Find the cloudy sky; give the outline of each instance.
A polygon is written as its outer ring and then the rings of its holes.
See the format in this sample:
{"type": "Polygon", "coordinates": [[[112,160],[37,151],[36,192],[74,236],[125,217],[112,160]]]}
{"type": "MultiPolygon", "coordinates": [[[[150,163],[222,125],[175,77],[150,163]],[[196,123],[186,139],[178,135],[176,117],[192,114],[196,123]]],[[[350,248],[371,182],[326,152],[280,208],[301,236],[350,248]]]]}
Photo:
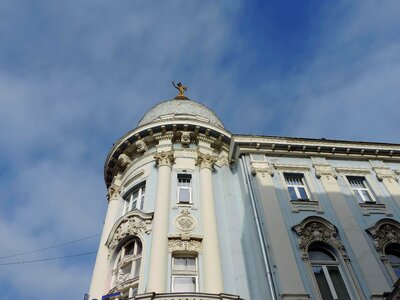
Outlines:
{"type": "Polygon", "coordinates": [[[7,265],[8,263],[67,256],[95,251],[98,245],[100,233],[106,208],[105,189],[102,176],[104,159],[113,142],[136,125],[143,114],[156,103],[176,96],[170,80],[181,81],[189,87],[188,96],[214,109],[231,132],[240,133],[390,142],[399,142],[400,111],[400,1],[350,1],[292,1],[188,0],[152,1],[126,0],[111,1],[95,0],[1,0],[0,5],[0,299],[58,299],[63,300],[82,299],[89,286],[95,255],[33,263],[7,265]],[[18,254],[73,241],[83,239],[63,246],[23,255],[18,254]]]}

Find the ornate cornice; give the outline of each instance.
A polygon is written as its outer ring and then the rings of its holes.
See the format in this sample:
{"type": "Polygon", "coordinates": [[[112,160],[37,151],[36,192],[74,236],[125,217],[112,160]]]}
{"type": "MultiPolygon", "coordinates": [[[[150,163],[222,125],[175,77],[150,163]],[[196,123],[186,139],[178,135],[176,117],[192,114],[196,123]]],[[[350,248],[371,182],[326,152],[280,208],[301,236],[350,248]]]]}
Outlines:
{"type": "Polygon", "coordinates": [[[315,168],[315,173],[317,178],[321,178],[323,176],[337,178],[337,174],[330,164],[313,164],[314,170],[315,168]]]}
{"type": "Polygon", "coordinates": [[[106,245],[110,251],[115,249],[121,240],[128,236],[134,236],[146,234],[149,234],[151,230],[151,226],[153,215],[152,213],[145,213],[138,211],[132,211],[118,220],[114,225],[107,240],[106,245]]]}
{"type": "Polygon", "coordinates": [[[168,237],[169,241],[168,243],[170,252],[179,252],[184,251],[197,252],[201,252],[202,250],[202,237],[197,235],[181,234],[179,235],[171,235],[168,237]]]}
{"type": "Polygon", "coordinates": [[[384,181],[382,180],[387,179],[390,183],[392,180],[397,181],[398,181],[398,179],[395,173],[391,169],[387,168],[378,167],[374,167],[373,169],[376,174],[376,176],[379,181],[384,181]]]}
{"type": "Polygon", "coordinates": [[[332,224],[326,220],[320,217],[309,217],[304,220],[299,224],[293,227],[293,230],[297,233],[299,237],[298,242],[299,247],[302,251],[302,255],[303,259],[308,259],[308,254],[307,254],[309,245],[315,242],[323,242],[328,244],[337,249],[344,256],[342,257],[347,258],[344,247],[341,241],[338,236],[336,227],[332,224]]]}
{"type": "Polygon", "coordinates": [[[209,154],[205,154],[199,151],[197,153],[197,158],[196,165],[200,165],[200,169],[207,168],[211,170],[213,169],[214,165],[217,161],[217,157],[209,154]]]}
{"type": "Polygon", "coordinates": [[[156,163],[158,167],[165,166],[171,167],[174,162],[174,154],[173,150],[169,150],[171,151],[164,152],[164,151],[154,154],[154,157],[156,161],[156,163]]]}
{"type": "Polygon", "coordinates": [[[388,245],[393,243],[400,244],[400,223],[392,219],[385,218],[379,221],[373,226],[367,229],[367,232],[371,235],[374,240],[375,247],[378,251],[383,253],[385,247],[388,245]]]}

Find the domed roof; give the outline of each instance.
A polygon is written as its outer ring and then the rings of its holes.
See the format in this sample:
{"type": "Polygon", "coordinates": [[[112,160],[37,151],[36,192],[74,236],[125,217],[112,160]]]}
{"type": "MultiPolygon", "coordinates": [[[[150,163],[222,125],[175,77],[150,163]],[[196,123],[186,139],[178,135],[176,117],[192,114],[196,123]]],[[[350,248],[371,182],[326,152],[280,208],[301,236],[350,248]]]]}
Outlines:
{"type": "Polygon", "coordinates": [[[148,112],[146,112],[142,119],[139,121],[138,126],[141,126],[155,121],[171,119],[191,118],[200,120],[222,128],[225,128],[222,122],[211,109],[197,102],[189,100],[171,99],[160,103],[151,108],[148,112]]]}

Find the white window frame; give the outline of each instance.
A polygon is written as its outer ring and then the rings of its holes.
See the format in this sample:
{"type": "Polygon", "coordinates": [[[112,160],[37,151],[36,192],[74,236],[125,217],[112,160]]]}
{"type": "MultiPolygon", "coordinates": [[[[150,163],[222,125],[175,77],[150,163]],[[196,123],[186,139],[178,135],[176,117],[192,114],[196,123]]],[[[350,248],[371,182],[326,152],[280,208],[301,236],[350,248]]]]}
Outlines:
{"type": "Polygon", "coordinates": [[[376,200],[372,191],[368,184],[365,176],[352,176],[348,175],[350,176],[346,176],[346,178],[350,186],[352,191],[356,198],[358,203],[376,203],[376,200]],[[363,187],[357,187],[353,186],[351,182],[352,180],[355,181],[359,181],[363,187]],[[371,200],[367,199],[363,192],[364,191],[368,194],[371,199],[371,200]],[[360,197],[361,199],[362,202],[360,202],[360,197]]]}
{"type": "Polygon", "coordinates": [[[198,275],[198,258],[197,256],[189,255],[174,255],[172,256],[171,269],[172,269],[171,274],[171,292],[175,292],[174,290],[175,282],[176,277],[193,278],[195,279],[195,292],[199,292],[198,275]],[[194,259],[195,261],[195,270],[177,270],[173,267],[175,267],[175,258],[179,258],[194,259]]]}
{"type": "Polygon", "coordinates": [[[317,282],[313,268],[314,267],[321,267],[328,285],[330,291],[334,300],[338,300],[339,298],[328,270],[328,267],[332,267],[330,266],[336,267],[340,275],[345,286],[350,299],[352,299],[352,298],[348,284],[345,277],[344,276],[339,262],[337,257],[330,251],[323,247],[317,247],[316,249],[321,251],[323,252],[325,251],[330,253],[330,254],[334,259],[333,261],[317,260],[310,260],[311,271],[312,271],[316,286],[317,286],[319,294],[320,292],[321,294],[320,288],[317,282]]]}
{"type": "Polygon", "coordinates": [[[309,192],[307,186],[305,182],[304,174],[298,173],[284,173],[284,179],[290,196],[290,200],[293,201],[311,201],[309,192]],[[302,184],[291,184],[288,182],[288,178],[292,178],[299,179],[301,183],[302,184]],[[293,188],[295,192],[297,199],[292,199],[291,194],[289,188],[293,188]],[[302,198],[299,189],[301,187],[302,187],[307,197],[306,199],[302,198]]]}
{"type": "Polygon", "coordinates": [[[134,209],[143,210],[145,193],[146,192],[145,183],[146,182],[143,182],[131,190],[127,195],[122,198],[124,199],[123,206],[123,215],[133,210],[134,209]],[[136,194],[137,191],[137,197],[133,198],[134,194],[136,194]],[[135,202],[136,199],[136,203],[135,207],[133,207],[133,203],[135,202]]]}
{"type": "Polygon", "coordinates": [[[177,204],[180,205],[191,205],[192,203],[192,174],[188,173],[178,173],[177,176],[177,204]],[[183,190],[188,190],[189,192],[189,202],[181,202],[180,197],[180,191],[183,190]],[[180,185],[181,181],[180,182],[181,178],[183,180],[189,180],[188,185],[180,185]]]}

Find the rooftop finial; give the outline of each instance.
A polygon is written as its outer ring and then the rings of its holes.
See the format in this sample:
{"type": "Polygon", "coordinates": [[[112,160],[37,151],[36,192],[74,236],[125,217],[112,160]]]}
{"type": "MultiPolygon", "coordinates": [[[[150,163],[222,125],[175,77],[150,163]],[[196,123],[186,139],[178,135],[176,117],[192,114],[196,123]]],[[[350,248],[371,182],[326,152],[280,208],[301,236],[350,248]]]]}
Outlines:
{"type": "Polygon", "coordinates": [[[180,82],[176,83],[178,84],[176,86],[173,80],[172,82],[173,86],[179,91],[179,93],[174,99],[186,100],[190,100],[184,95],[185,91],[187,91],[187,87],[185,86],[180,82]]]}

